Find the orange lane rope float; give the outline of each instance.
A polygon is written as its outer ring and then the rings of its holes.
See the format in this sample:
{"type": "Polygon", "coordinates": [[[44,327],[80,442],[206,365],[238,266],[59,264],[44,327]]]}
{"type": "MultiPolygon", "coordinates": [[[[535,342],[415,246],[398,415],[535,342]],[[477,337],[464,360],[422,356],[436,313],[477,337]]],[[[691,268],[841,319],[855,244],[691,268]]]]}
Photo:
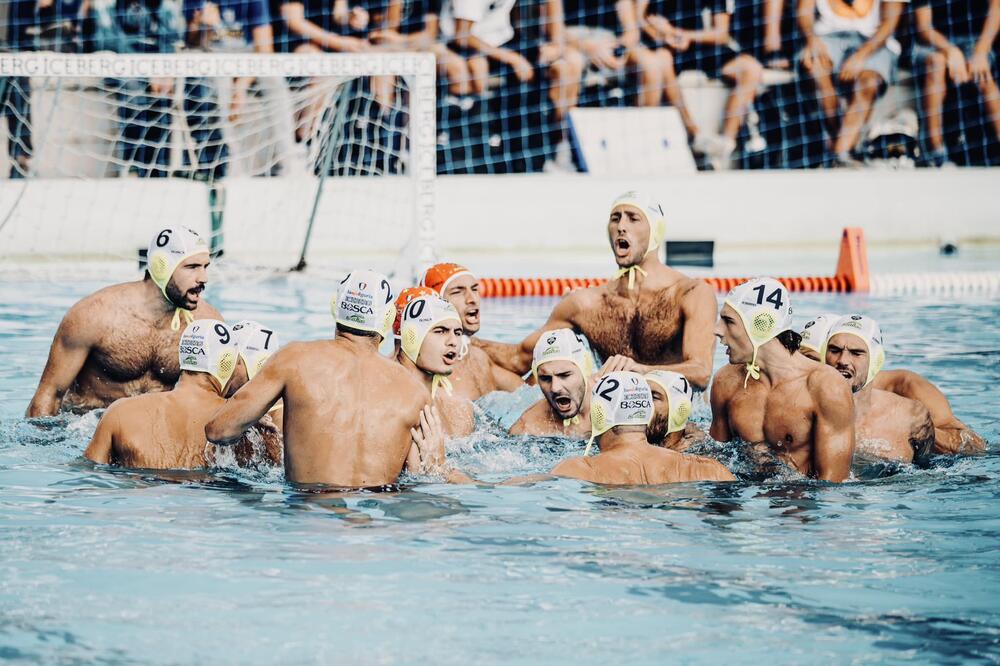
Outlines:
{"type": "MultiPolygon", "coordinates": [[[[843,230],[836,272],[834,276],[823,276],[781,277],[777,278],[791,292],[868,292],[870,288],[870,276],[868,268],[867,251],[863,230],[858,227],[850,227],[843,230]]],[[[608,278],[481,278],[480,283],[480,292],[483,297],[530,297],[561,296],[575,289],[604,285],[608,282],[608,278]]],[[[707,277],[703,279],[718,292],[725,293],[751,277],[707,277]]]]}

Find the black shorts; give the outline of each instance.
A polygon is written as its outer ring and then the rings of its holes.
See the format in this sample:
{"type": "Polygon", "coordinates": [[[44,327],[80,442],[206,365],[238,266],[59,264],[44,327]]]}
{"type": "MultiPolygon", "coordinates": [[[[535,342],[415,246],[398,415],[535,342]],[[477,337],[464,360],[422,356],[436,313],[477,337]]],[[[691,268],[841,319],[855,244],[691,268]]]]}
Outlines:
{"type": "MultiPolygon", "coordinates": [[[[721,78],[721,71],[725,66],[739,55],[737,51],[727,46],[716,46],[692,44],[685,52],[673,52],[674,60],[674,69],[677,74],[690,70],[703,71],[709,78],[716,79],[721,78]]],[[[650,49],[668,48],[662,43],[655,43],[645,37],[644,42],[650,49]]]]}

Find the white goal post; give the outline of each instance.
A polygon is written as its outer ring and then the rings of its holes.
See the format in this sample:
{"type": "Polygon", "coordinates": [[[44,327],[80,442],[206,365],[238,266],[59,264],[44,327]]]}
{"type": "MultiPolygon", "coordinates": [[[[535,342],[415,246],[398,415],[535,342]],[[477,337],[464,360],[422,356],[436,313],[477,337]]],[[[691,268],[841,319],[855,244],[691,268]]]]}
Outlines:
{"type": "Polygon", "coordinates": [[[363,262],[407,280],[435,259],[436,71],[434,55],[410,53],[284,55],[189,52],[154,55],[23,53],[0,54],[0,260],[134,258],[154,228],[168,222],[185,224],[209,236],[228,261],[289,269],[306,257],[311,264],[341,269],[363,262]]]}

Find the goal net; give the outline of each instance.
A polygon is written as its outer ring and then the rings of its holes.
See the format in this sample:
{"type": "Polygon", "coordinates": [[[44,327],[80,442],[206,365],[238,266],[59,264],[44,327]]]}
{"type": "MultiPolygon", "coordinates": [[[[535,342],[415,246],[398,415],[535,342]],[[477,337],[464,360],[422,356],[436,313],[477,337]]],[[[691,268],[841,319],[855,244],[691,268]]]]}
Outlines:
{"type": "Polygon", "coordinates": [[[141,55],[0,54],[0,141],[7,164],[0,175],[0,259],[136,258],[156,227],[182,223],[209,237],[213,251],[236,263],[290,269],[304,260],[313,266],[340,270],[361,263],[407,278],[434,257],[435,65],[433,56],[420,54],[228,55],[219,54],[141,55]]]}

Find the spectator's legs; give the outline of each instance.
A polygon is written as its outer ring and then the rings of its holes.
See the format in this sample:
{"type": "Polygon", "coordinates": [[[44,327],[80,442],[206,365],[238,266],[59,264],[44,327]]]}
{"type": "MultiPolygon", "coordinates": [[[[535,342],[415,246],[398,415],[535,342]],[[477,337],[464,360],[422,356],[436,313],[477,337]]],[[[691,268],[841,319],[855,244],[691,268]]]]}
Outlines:
{"type": "Polygon", "coordinates": [[[489,62],[485,56],[477,55],[470,58],[467,62],[470,75],[471,88],[471,92],[478,95],[484,95],[488,87],[489,71],[489,62]]]}
{"type": "Polygon", "coordinates": [[[923,63],[925,69],[922,94],[923,107],[928,141],[931,151],[938,152],[944,151],[943,130],[943,107],[946,95],[947,75],[946,69],[947,63],[945,55],[939,51],[935,51],[928,54],[923,63]]]}
{"type": "Polygon", "coordinates": [[[870,70],[863,70],[855,82],[853,94],[834,145],[834,151],[839,157],[848,154],[857,143],[862,127],[869,117],[883,81],[879,74],[870,70]]]}
{"type": "Polygon", "coordinates": [[[569,109],[576,105],[579,97],[580,85],[584,68],[584,59],[581,53],[567,46],[561,57],[549,65],[548,72],[550,83],[549,96],[554,108],[555,117],[557,121],[562,122],[568,114],[569,109]]]}
{"type": "Polygon", "coordinates": [[[722,68],[721,73],[724,79],[734,84],[734,88],[727,100],[722,132],[722,136],[734,145],[748,108],[755,98],[762,80],[763,72],[763,67],[756,59],[749,55],[743,54],[733,59],[722,68]]]}
{"type": "Polygon", "coordinates": [[[988,119],[993,129],[996,139],[1000,142],[1000,89],[997,84],[991,73],[988,73],[978,84],[989,118],[988,119]]]}
{"type": "Polygon", "coordinates": [[[690,139],[694,140],[700,131],[684,102],[682,92],[675,69],[673,53],[668,49],[658,49],[655,53],[663,81],[663,88],[666,99],[669,104],[677,109],[690,139]]]}
{"type": "Polygon", "coordinates": [[[814,60],[809,66],[803,61],[803,67],[812,79],[816,88],[817,98],[827,124],[827,128],[830,136],[836,136],[839,118],[839,101],[831,69],[814,60]]]}
{"type": "Polygon", "coordinates": [[[654,53],[648,49],[642,47],[638,47],[631,50],[628,55],[627,65],[636,68],[639,79],[639,106],[659,106],[663,96],[663,76],[660,64],[654,53]]]}
{"type": "Polygon", "coordinates": [[[371,80],[371,86],[373,97],[376,103],[383,111],[391,109],[395,103],[395,86],[396,80],[395,76],[387,75],[389,76],[373,76],[371,80]]]}
{"type": "MultiPolygon", "coordinates": [[[[315,95],[309,104],[298,110],[295,122],[295,134],[297,142],[301,142],[312,135],[316,121],[322,112],[323,96],[315,95]]],[[[294,49],[294,53],[307,54],[323,53],[321,49],[316,45],[310,42],[300,44],[294,49]]],[[[311,79],[307,85],[311,88],[315,86],[311,79]]]]}
{"type": "Polygon", "coordinates": [[[471,94],[471,75],[465,60],[441,43],[437,43],[431,47],[431,52],[436,56],[439,75],[444,77],[447,81],[450,94],[460,97],[471,94]]]}

